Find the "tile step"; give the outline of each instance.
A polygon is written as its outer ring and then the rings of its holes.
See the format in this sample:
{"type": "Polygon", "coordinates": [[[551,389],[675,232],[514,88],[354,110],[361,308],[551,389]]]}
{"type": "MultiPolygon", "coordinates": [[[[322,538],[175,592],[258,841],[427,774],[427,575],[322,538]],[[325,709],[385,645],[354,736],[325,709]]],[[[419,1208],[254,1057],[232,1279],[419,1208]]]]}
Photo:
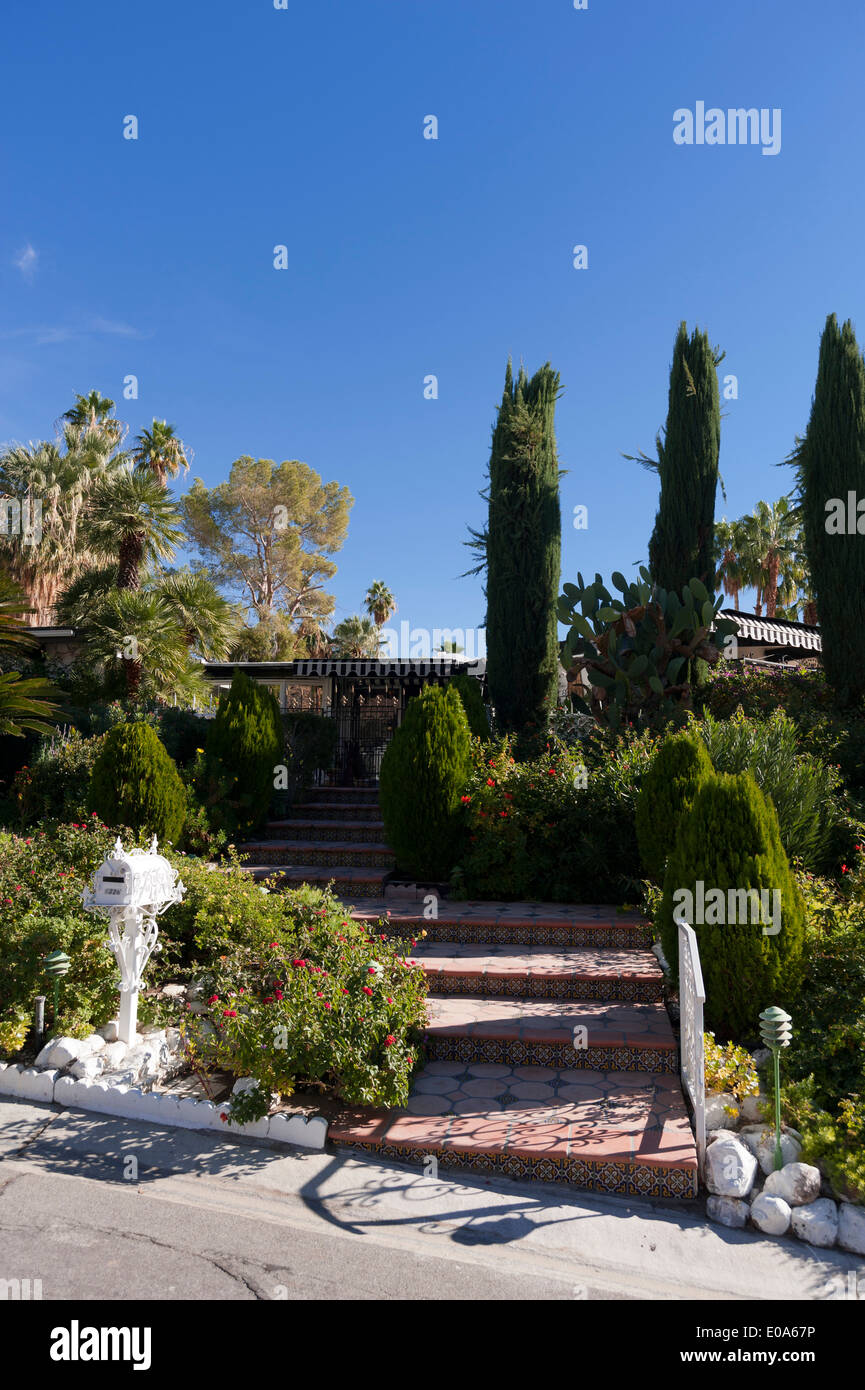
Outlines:
{"type": "Polygon", "coordinates": [[[296,820],[271,820],[266,827],[266,839],[289,839],[320,842],[349,842],[384,843],[384,832],[383,823],[377,820],[318,820],[314,819],[296,820]]]}
{"type": "Polygon", "coordinates": [[[421,963],[432,993],[508,997],[654,1002],[663,999],[663,974],[653,953],[644,950],[596,949],[563,946],[557,949],[544,945],[470,944],[426,940],[415,945],[411,955],[421,963]]]}
{"type": "Polygon", "coordinates": [[[407,1107],[391,1111],[360,1108],[347,1111],[330,1125],[329,1139],[339,1146],[361,1148],[398,1161],[421,1162],[434,1155],[440,1164],[509,1177],[568,1183],[581,1188],[630,1196],[692,1198],[697,1196],[697,1163],[695,1145],[678,1079],[663,1075],[641,1076],[625,1073],[579,1072],[542,1067],[433,1062],[417,1075],[407,1107]]]}
{"type": "Polygon", "coordinates": [[[248,863],[243,866],[257,882],[274,878],[276,887],[298,885],[306,882],[322,889],[331,884],[337,897],[354,901],[358,899],[377,899],[381,894],[384,882],[390,871],[384,868],[364,867],[331,867],[323,865],[276,865],[269,863],[248,863]]]}
{"type": "Polygon", "coordinates": [[[315,819],[327,812],[330,819],[372,821],[379,820],[380,810],[378,802],[352,803],[337,805],[318,802],[302,802],[295,805],[292,809],[299,817],[315,819]]]}
{"type": "Polygon", "coordinates": [[[483,1062],[515,1066],[533,1065],[601,1071],[631,1071],[674,1073],[678,1070],[677,1046],[665,1007],[660,1003],[524,998],[491,998],[456,995],[429,996],[427,1006],[426,1054],[431,1059],[464,1063],[483,1062]]]}
{"type": "Polygon", "coordinates": [[[271,863],[282,866],[288,866],[294,863],[337,867],[376,867],[388,870],[393,869],[395,861],[392,851],[384,844],[339,841],[316,843],[305,841],[288,841],[275,839],[247,843],[238,847],[241,853],[255,859],[259,863],[271,863]]]}
{"type": "Polygon", "coordinates": [[[459,906],[446,899],[438,899],[438,917],[424,917],[424,909],[416,899],[399,900],[395,897],[368,904],[356,915],[362,918],[386,918],[389,929],[398,935],[426,933],[427,942],[497,947],[537,946],[556,950],[567,947],[606,948],[644,951],[652,943],[647,925],[640,917],[619,915],[612,908],[593,916],[571,910],[571,914],[522,916],[501,914],[491,910],[486,916],[460,913],[459,906]]]}

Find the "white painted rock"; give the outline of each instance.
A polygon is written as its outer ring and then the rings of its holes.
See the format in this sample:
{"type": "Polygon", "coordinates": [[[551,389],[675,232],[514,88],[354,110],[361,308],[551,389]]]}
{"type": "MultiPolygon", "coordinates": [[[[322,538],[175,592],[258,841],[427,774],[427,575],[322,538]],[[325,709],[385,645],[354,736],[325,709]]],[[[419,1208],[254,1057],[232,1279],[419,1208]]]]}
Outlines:
{"type": "Polygon", "coordinates": [[[819,1198],[808,1205],[795,1208],[792,1213],[792,1230],[801,1239],[809,1244],[821,1247],[829,1247],[835,1244],[839,1229],[839,1219],[836,1204],[833,1200],[826,1198],[819,1198]]]}
{"type": "Polygon", "coordinates": [[[707,1146],[720,1139],[726,1139],[737,1138],[736,1132],[730,1129],[718,1129],[707,1132],[707,1139],[706,1137],[707,1146]]]}
{"type": "Polygon", "coordinates": [[[69,1069],[74,1077],[81,1080],[93,1080],[100,1076],[105,1069],[105,1063],[102,1055],[93,1055],[73,1063],[69,1069]]]}
{"type": "Polygon", "coordinates": [[[177,984],[171,983],[163,986],[162,993],[168,997],[177,999],[185,997],[186,992],[186,987],[182,984],[177,984]]]}
{"type": "Polygon", "coordinates": [[[100,1056],[103,1061],[106,1070],[114,1070],[121,1066],[128,1052],[127,1044],[120,1041],[107,1043],[100,1056]]]}
{"type": "Polygon", "coordinates": [[[767,1175],[763,1191],[783,1198],[792,1208],[812,1203],[820,1196],[821,1184],[820,1170],[814,1166],[799,1162],[791,1162],[786,1164],[779,1170],[773,1170],[767,1175]]]}
{"type": "MultiPolygon", "coordinates": [[[[774,1127],[764,1124],[757,1124],[744,1127],[738,1131],[738,1136],[743,1144],[756,1156],[764,1174],[769,1174],[774,1171],[775,1149],[775,1134],[774,1127]]],[[[801,1136],[793,1129],[782,1129],[781,1140],[782,1163],[787,1164],[798,1160],[801,1150],[801,1136]]]]}
{"type": "Polygon", "coordinates": [[[733,1228],[744,1228],[747,1222],[749,1210],[747,1203],[729,1196],[710,1196],[707,1200],[707,1214],[710,1220],[718,1224],[733,1228]]]}
{"type": "Polygon", "coordinates": [[[767,1098],[762,1092],[755,1096],[745,1096],[740,1105],[740,1118],[747,1123],[758,1123],[762,1121],[761,1107],[765,1105],[767,1098]]]}
{"type": "Polygon", "coordinates": [[[106,1045],[106,1041],[102,1035],[97,1032],[90,1035],[86,1040],[91,1046],[91,1054],[101,1052],[106,1045]]]}
{"type": "Polygon", "coordinates": [[[108,1023],[96,1031],[100,1034],[107,1043],[117,1042],[118,1037],[118,1020],[113,1020],[108,1023]]]}
{"type": "Polygon", "coordinates": [[[865,1207],[844,1201],[840,1204],[838,1234],[838,1243],[843,1249],[865,1256],[865,1207]]]}
{"type": "Polygon", "coordinates": [[[41,1051],[36,1060],[36,1067],[49,1067],[59,1069],[65,1068],[74,1062],[81,1060],[91,1055],[94,1050],[91,1038],[79,1039],[62,1036],[50,1041],[41,1051]]]}
{"type": "Polygon", "coordinates": [[[790,1226],[792,1213],[789,1205],[782,1197],[768,1193],[764,1190],[751,1204],[750,1211],[751,1220],[758,1229],[767,1234],[777,1236],[785,1235],[790,1226]]]}
{"type": "Polygon", "coordinates": [[[717,1141],[708,1147],[706,1154],[706,1181],[710,1192],[723,1197],[744,1198],[751,1189],[757,1169],[757,1159],[736,1137],[717,1141]]]}
{"type": "Polygon", "coordinates": [[[656,942],[651,948],[652,953],[656,956],[659,964],[666,975],[670,975],[670,968],[663,951],[663,948],[660,942],[656,942]]]}
{"type": "Polygon", "coordinates": [[[705,1110],[706,1116],[706,1127],[708,1131],[724,1128],[735,1128],[739,1118],[739,1105],[732,1093],[707,1093],[705,1110]]]}

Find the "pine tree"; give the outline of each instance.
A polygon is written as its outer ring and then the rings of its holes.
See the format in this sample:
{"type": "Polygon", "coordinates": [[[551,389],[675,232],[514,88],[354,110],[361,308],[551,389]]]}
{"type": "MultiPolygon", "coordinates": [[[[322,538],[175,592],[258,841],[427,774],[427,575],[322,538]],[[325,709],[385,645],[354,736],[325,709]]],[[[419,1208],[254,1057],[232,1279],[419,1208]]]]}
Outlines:
{"type": "Polygon", "coordinates": [[[548,716],[557,699],[559,650],[556,617],[560,575],[561,527],[558,460],[554,428],[555,405],[560,391],[560,379],[548,363],[529,380],[521,367],[515,381],[508,361],[503,396],[493,436],[489,470],[489,517],[485,540],[487,615],[487,675],[490,696],[498,726],[517,735],[522,752],[532,752],[532,745],[545,735],[548,716]]]}
{"type": "Polygon", "coordinates": [[[490,726],[479,683],[475,678],[464,673],[458,673],[450,679],[450,686],[458,691],[465,710],[471,735],[486,740],[490,738],[490,726]]]}
{"type": "Polygon", "coordinates": [[[107,733],[94,765],[88,792],[87,810],[95,813],[112,829],[126,827],[157,836],[159,842],[177,844],[183,831],[186,815],[186,797],[184,787],[175,765],[153,728],[141,720],[116,726],[107,733]]]}
{"type": "Polygon", "coordinates": [[[402,722],[385,752],[381,766],[379,796],[387,843],[396,855],[398,868],[422,880],[445,881],[457,861],[463,833],[460,799],[471,771],[471,745],[468,721],[457,689],[429,686],[409,702],[402,722]]]}
{"type": "Polygon", "coordinates": [[[724,1039],[745,1042],[757,1035],[759,1012],[771,1005],[788,1007],[801,981],[805,931],[805,914],[802,899],[782,845],[775,808],[748,772],[736,775],[713,773],[699,783],[689,810],[681,817],[674,848],[667,863],[663,901],[655,926],[660,926],[663,949],[675,977],[678,959],[678,928],[673,915],[683,899],[676,899],[677,890],[689,890],[696,909],[702,887],[706,922],[686,919],[696,933],[706,994],[705,1025],[724,1039]],[[773,892],[780,893],[780,931],[764,933],[767,920],[752,920],[751,906],[743,901],[743,892],[768,890],[768,916],[773,912],[773,892]],[[714,910],[709,907],[711,890],[722,890],[724,904],[722,921],[713,922],[714,910]],[[731,901],[731,891],[740,895],[731,901]]]}
{"type": "Polygon", "coordinates": [[[865,496],[865,366],[849,319],[839,330],[835,314],[828,316],[821,341],[816,385],[807,432],[794,458],[798,466],[806,550],[822,635],[823,663],[826,676],[842,703],[857,703],[865,693],[865,538],[835,524],[830,503],[840,501],[845,519],[850,490],[859,498],[865,496]]]}
{"type": "Polygon", "coordinates": [[[663,440],[657,439],[660,486],[659,506],[649,546],[649,568],[655,581],[664,589],[679,592],[695,576],[711,589],[714,576],[714,515],[720,444],[720,405],[716,367],[722,359],[710,344],[706,334],[696,329],[689,339],[685,322],[680,323],[671,366],[667,418],[663,440]]]}

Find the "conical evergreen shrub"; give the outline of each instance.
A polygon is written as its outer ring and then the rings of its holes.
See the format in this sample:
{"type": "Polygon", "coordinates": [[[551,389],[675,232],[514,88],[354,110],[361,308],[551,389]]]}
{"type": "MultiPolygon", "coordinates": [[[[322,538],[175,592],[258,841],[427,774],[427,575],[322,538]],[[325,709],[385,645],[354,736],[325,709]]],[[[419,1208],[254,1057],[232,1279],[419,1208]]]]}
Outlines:
{"type": "Polygon", "coordinates": [[[678,890],[688,890],[693,896],[694,914],[683,913],[697,936],[706,995],[705,1024],[721,1038],[748,1042],[756,1036],[760,1011],[771,1005],[789,1007],[801,980],[805,926],[804,906],[782,845],[775,811],[750,774],[712,774],[699,783],[689,811],[681,818],[675,845],[667,864],[660,920],[663,949],[675,975],[678,967],[678,931],[673,911],[684,908],[678,890]],[[752,921],[752,909],[745,896],[750,889],[767,892],[764,919],[752,921]],[[775,890],[780,894],[780,929],[775,935],[771,917],[775,890]],[[723,893],[722,920],[718,922],[712,889],[723,893]]]}
{"type": "Polygon", "coordinates": [[[476,679],[462,672],[451,678],[450,686],[458,691],[467,716],[471,736],[486,740],[490,738],[490,726],[479,683],[476,679]]]}
{"type": "Polygon", "coordinates": [[[399,869],[421,880],[441,881],[447,879],[458,858],[464,831],[460,800],[471,770],[469,724],[457,689],[429,686],[409,702],[402,723],[385,752],[380,773],[379,799],[386,840],[395,854],[399,869]]]}
{"type": "Polygon", "coordinates": [[[266,818],[275,786],[275,769],[285,761],[283,724],[277,701],[269,689],[251,680],[243,671],[235,670],[230,690],[222,696],[207,738],[203,793],[214,828],[224,828],[232,834],[246,834],[255,831],[266,818]]]}
{"type": "Polygon", "coordinates": [[[141,720],[115,726],[106,735],[94,765],[88,791],[87,810],[96,813],[110,828],[126,826],[157,836],[160,845],[168,842],[177,845],[183,831],[186,814],[185,790],[175,764],[166,751],[154,729],[141,720]]]}
{"type": "Polygon", "coordinates": [[[712,764],[702,739],[695,733],[682,732],[665,738],[650,768],[644,777],[635,810],[635,822],[640,855],[644,870],[650,878],[662,883],[666,863],[675,843],[680,818],[690,805],[700,781],[712,773],[712,764]]]}

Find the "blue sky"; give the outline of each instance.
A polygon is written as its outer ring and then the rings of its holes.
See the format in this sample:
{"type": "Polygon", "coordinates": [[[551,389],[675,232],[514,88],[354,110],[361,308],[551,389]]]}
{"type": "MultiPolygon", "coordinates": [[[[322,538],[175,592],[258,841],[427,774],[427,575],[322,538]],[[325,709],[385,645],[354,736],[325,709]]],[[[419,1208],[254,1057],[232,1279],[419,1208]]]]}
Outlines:
{"type": "Polygon", "coordinates": [[[95,387],[114,398],[133,431],[166,416],[194,450],[193,474],[215,485],[239,454],[301,459],[357,498],[334,586],[337,619],[358,610],[368,582],[382,577],[398,596],[399,618],[428,629],[478,626],[485,610],[479,580],[464,579],[466,524],[481,525],[490,435],[508,353],[530,371],[550,359],[565,384],[556,419],[562,467],[563,580],[630,567],[645,556],[657,500],[657,479],[620,456],[650,448],[665,415],[669,361],[679,320],[706,327],[739,383],[723,423],[721,466],[729,498],[716,511],[734,517],[790,488],[791,474],[775,468],[806,424],[825,314],[851,317],[865,340],[861,74],[865,13],[847,0],[730,0],[722,7],[592,0],[579,12],[570,0],[364,0],[290,0],[284,12],[267,0],[150,0],[147,5],[6,0],[0,94],[0,441],[45,437],[74,394],[95,387]],[[676,146],[672,113],[697,104],[782,109],[782,150],[772,157],[753,146],[676,146]],[[139,377],[139,400],[122,400],[123,378],[139,377]],[[288,246],[289,270],[273,269],[274,245],[288,246]],[[139,140],[123,140],[123,118],[138,116],[139,140]],[[588,530],[572,529],[574,506],[588,506],[588,530]],[[572,247],[588,246],[588,269],[573,269],[572,247]],[[423,139],[423,118],[437,116],[439,140],[423,139]],[[438,400],[423,399],[426,375],[438,376],[438,400]]]}

